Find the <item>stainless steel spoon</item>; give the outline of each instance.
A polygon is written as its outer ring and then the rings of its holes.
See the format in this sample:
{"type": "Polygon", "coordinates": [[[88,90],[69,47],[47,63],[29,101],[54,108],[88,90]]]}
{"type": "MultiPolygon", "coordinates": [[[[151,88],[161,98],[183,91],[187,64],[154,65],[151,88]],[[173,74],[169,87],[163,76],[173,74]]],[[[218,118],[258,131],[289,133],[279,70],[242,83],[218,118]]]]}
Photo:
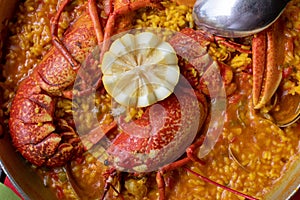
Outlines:
{"type": "Polygon", "coordinates": [[[193,17],[195,22],[198,27],[214,34],[226,37],[242,37],[254,34],[261,31],[269,26],[280,16],[287,4],[291,0],[197,0],[194,6],[193,11],[193,17]]]}

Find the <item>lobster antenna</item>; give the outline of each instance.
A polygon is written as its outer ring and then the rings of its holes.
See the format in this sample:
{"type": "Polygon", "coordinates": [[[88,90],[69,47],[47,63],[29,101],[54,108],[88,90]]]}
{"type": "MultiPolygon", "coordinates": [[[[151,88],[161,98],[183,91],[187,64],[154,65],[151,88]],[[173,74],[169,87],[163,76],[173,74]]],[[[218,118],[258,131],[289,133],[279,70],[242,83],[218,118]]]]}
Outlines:
{"type": "Polygon", "coordinates": [[[198,177],[204,181],[210,183],[219,187],[230,192],[243,197],[250,200],[258,200],[257,198],[253,197],[250,196],[243,193],[239,192],[235,190],[220,184],[203,176],[200,174],[187,168],[188,167],[183,167],[186,171],[198,177]]]}

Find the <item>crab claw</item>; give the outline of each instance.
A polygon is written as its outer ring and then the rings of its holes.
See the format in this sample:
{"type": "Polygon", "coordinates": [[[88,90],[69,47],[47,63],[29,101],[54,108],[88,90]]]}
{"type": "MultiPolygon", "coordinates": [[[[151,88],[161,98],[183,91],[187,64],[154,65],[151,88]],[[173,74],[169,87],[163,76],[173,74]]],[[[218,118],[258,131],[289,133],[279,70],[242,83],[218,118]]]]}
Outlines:
{"type": "Polygon", "coordinates": [[[270,27],[266,30],[257,34],[253,39],[252,43],[253,69],[253,100],[254,108],[259,109],[263,107],[271,98],[277,89],[279,85],[282,78],[282,66],[284,59],[284,37],[283,28],[279,25],[282,23],[276,22],[270,27]]]}

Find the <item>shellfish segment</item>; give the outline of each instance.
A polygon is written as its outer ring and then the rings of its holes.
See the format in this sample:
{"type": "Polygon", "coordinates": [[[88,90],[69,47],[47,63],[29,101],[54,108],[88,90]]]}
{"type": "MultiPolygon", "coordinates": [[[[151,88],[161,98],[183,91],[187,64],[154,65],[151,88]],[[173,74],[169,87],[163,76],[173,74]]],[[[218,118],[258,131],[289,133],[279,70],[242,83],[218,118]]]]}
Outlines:
{"type": "Polygon", "coordinates": [[[101,67],[103,75],[103,83],[106,90],[117,102],[123,105],[128,106],[145,107],[164,99],[170,95],[173,91],[178,82],[180,73],[176,52],[170,44],[162,40],[157,36],[150,32],[143,32],[135,35],[131,34],[126,34],[113,42],[108,52],[104,54],[102,65],[101,67]]]}
{"type": "Polygon", "coordinates": [[[299,94],[295,94],[293,95],[286,92],[278,96],[278,100],[277,107],[281,108],[279,110],[275,109],[271,111],[271,114],[274,119],[276,124],[280,127],[286,127],[296,122],[300,117],[300,96],[299,94]]]}

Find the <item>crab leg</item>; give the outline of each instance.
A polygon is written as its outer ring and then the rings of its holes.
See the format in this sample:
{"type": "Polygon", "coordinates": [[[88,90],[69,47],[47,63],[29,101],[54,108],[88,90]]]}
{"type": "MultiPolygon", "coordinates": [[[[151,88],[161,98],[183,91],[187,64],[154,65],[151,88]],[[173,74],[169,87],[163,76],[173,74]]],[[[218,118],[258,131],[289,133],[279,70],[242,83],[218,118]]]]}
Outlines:
{"type": "Polygon", "coordinates": [[[253,95],[253,100],[254,108],[258,109],[264,106],[271,98],[277,89],[282,78],[282,66],[284,58],[283,56],[284,44],[282,36],[283,35],[281,27],[278,25],[281,23],[276,23],[265,31],[258,33],[253,39],[253,95]]]}

